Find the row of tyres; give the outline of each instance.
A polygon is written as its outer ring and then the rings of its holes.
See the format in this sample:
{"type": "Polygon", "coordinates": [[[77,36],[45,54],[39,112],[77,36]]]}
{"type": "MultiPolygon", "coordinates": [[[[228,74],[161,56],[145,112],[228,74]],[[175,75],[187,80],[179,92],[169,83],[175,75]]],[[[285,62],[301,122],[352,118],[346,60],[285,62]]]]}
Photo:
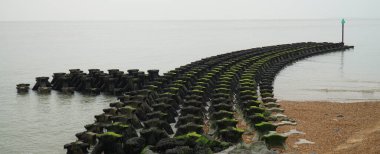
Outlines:
{"type": "Polygon", "coordinates": [[[276,125],[271,122],[276,120],[271,115],[279,110],[272,109],[279,106],[273,96],[273,89],[272,85],[275,75],[283,66],[300,57],[327,50],[327,46],[337,46],[328,49],[336,50],[345,46],[340,44],[324,43],[295,43],[244,50],[228,53],[206,58],[180,67],[166,73],[162,76],[156,76],[139,85],[135,89],[122,91],[118,97],[120,102],[111,103],[109,108],[103,110],[104,113],[95,116],[96,122],[85,126],[86,130],[77,134],[78,141],[69,143],[64,146],[69,154],[90,153],[115,153],[119,154],[130,153],[209,153],[221,151],[236,143],[241,142],[242,135],[246,130],[237,127],[239,113],[242,113],[245,121],[261,135],[260,139],[270,142],[283,139],[277,134],[273,135],[276,125]],[[309,52],[309,50],[319,49],[314,52],[309,52]]]}

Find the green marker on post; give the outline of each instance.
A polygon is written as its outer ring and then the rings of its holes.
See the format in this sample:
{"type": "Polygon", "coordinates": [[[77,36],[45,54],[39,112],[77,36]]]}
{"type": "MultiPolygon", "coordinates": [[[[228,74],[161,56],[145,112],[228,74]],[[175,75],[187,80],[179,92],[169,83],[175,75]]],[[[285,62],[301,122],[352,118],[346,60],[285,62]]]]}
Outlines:
{"type": "Polygon", "coordinates": [[[341,20],[342,28],[342,43],[344,43],[344,26],[346,22],[344,18],[341,20]]]}

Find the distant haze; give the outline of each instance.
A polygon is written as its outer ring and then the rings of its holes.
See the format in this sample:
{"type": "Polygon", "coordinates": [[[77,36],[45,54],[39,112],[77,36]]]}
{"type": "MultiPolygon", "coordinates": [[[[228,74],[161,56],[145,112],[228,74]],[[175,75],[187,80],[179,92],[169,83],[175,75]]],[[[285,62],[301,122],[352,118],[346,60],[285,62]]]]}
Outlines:
{"type": "Polygon", "coordinates": [[[380,18],[380,12],[378,8],[380,5],[380,0],[367,0],[363,1],[357,0],[0,0],[0,21],[48,20],[228,20],[251,19],[308,19],[339,18],[343,17],[350,18],[380,18]]]}

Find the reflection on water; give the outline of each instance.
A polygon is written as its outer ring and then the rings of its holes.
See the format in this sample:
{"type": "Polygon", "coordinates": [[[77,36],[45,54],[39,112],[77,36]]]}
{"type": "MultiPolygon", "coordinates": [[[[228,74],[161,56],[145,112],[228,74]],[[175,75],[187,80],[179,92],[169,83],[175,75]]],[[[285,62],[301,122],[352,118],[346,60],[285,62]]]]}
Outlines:
{"type": "Polygon", "coordinates": [[[280,72],[275,81],[275,94],[278,98],[283,100],[316,101],[323,101],[321,100],[344,102],[367,101],[376,101],[380,100],[380,78],[378,78],[380,71],[376,67],[377,63],[372,63],[371,60],[376,61],[376,59],[380,58],[380,54],[376,55],[376,57],[367,57],[369,51],[359,50],[363,48],[359,46],[352,50],[344,52],[338,52],[309,58],[289,66],[280,72]],[[367,65],[366,68],[358,67],[363,64],[367,65]],[[370,69],[371,71],[365,70],[370,69]]]}

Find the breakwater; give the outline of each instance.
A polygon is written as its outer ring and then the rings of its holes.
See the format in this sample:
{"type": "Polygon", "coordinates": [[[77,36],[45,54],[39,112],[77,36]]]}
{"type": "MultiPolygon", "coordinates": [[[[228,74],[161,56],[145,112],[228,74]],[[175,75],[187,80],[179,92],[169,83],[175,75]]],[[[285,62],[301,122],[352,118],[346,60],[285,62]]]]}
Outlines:
{"type": "Polygon", "coordinates": [[[152,73],[146,74],[137,70],[129,70],[127,74],[118,70],[110,70],[106,73],[93,69],[87,74],[77,69],[70,70],[69,74],[55,73],[51,83],[47,81],[45,77],[37,78],[37,84],[32,88],[41,92],[47,92],[49,88],[70,93],[76,90],[86,93],[95,94],[106,92],[118,96],[120,102],[111,103],[110,108],[104,109],[104,113],[95,116],[96,122],[85,126],[86,131],[76,134],[78,140],[64,146],[69,153],[86,153],[90,151],[94,153],[137,153],[143,151],[152,151],[160,153],[197,153],[218,152],[223,150],[235,143],[241,142],[243,133],[249,131],[237,127],[238,117],[243,117],[243,120],[258,134],[256,140],[263,140],[269,148],[281,145],[287,137],[275,132],[278,122],[287,121],[280,115],[282,111],[273,95],[272,83],[277,72],[290,63],[310,56],[352,48],[339,43],[295,43],[244,50],[210,57],[182,66],[159,76],[157,69],[152,73]]]}

